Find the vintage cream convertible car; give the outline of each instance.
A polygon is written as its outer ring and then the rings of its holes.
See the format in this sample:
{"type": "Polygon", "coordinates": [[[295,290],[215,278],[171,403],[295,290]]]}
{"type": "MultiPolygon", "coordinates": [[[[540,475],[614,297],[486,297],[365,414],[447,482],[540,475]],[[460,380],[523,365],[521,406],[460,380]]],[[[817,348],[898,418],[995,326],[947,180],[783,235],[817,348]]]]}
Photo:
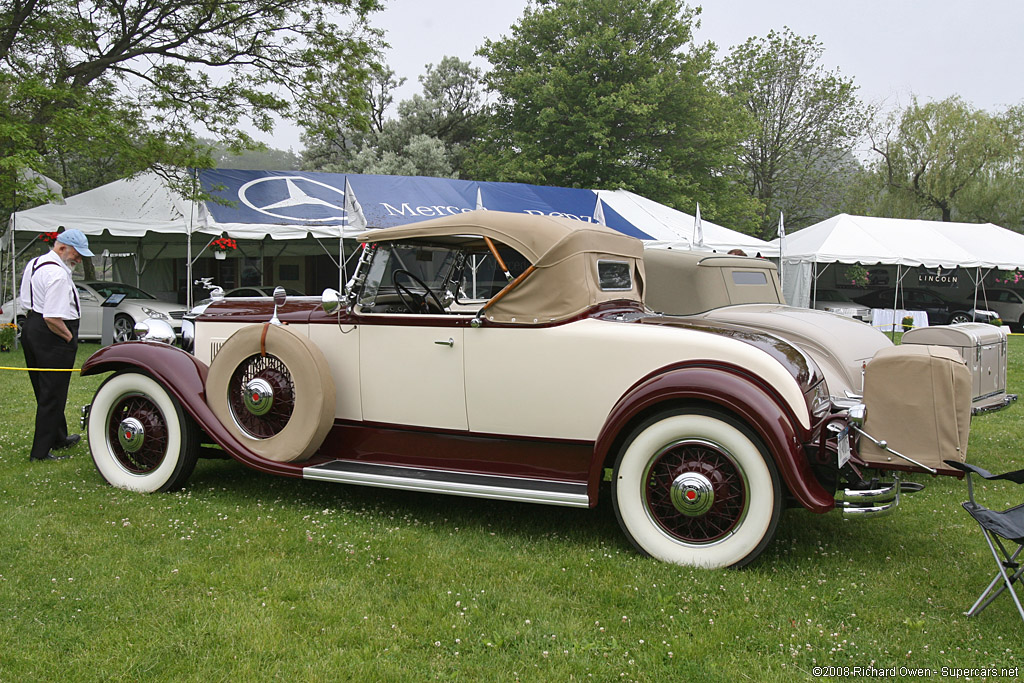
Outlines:
{"type": "Polygon", "coordinates": [[[363,234],[361,260],[345,294],[327,291],[322,299],[216,300],[195,322],[194,355],[159,341],[161,325],[139,326],[144,340],[113,345],[94,354],[83,367],[83,375],[112,372],[85,411],[91,454],[101,475],[113,485],[144,492],[182,487],[194,468],[202,444],[215,444],[237,461],[264,472],[314,480],[591,508],[608,488],[621,528],[638,550],[668,562],[709,567],[742,566],[756,557],[771,540],[786,504],[823,514],[838,507],[865,517],[893,509],[900,483],[880,484],[857,454],[859,406],[837,403],[814,356],[781,336],[711,317],[657,315],[644,306],[645,270],[641,242],[601,227],[558,218],[478,211],[363,234]]]}

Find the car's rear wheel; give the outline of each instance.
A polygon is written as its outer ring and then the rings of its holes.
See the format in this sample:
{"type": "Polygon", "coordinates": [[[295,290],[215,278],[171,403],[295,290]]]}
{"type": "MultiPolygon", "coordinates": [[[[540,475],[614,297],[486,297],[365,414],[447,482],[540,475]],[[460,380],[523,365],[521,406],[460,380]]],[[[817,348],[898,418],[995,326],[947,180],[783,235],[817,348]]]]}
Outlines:
{"type": "Polygon", "coordinates": [[[971,322],[971,317],[965,313],[961,312],[953,314],[950,318],[949,324],[959,324],[964,323],[971,322]]]}
{"type": "Polygon", "coordinates": [[[640,424],[628,439],[615,464],[613,480],[613,500],[617,519],[629,539],[640,551],[667,562],[711,568],[743,566],[759,556],[774,535],[782,510],[782,486],[777,469],[758,438],[739,422],[714,411],[691,410],[662,413],[640,424]]]}
{"type": "Polygon", "coordinates": [[[165,388],[149,376],[136,372],[123,372],[110,378],[98,389],[89,413],[88,438],[91,455],[98,471],[112,486],[144,492],[171,491],[183,486],[193,471],[198,457],[199,439],[198,427],[165,388]]]}
{"type": "Polygon", "coordinates": [[[255,325],[238,330],[224,343],[211,364],[206,384],[207,403],[226,429],[256,455],[277,462],[288,462],[307,459],[318,449],[333,424],[336,398],[334,382],[327,362],[319,348],[306,338],[277,325],[255,325]]]}
{"type": "Polygon", "coordinates": [[[135,322],[132,317],[126,314],[117,314],[114,319],[113,326],[113,338],[114,342],[122,342],[134,339],[134,330],[135,322]]]}

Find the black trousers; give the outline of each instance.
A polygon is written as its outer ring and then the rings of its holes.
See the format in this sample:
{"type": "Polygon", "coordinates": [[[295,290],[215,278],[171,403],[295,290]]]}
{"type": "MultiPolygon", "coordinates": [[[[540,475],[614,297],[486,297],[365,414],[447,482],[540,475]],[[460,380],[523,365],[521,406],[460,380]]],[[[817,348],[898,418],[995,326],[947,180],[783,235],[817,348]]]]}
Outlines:
{"type": "MultiPolygon", "coordinates": [[[[71,372],[30,372],[29,374],[37,404],[34,436],[30,455],[34,458],[44,458],[54,446],[61,445],[68,437],[68,432],[65,412],[71,372]]],[[[78,344],[77,336],[79,324],[78,320],[66,320],[65,323],[73,335],[72,342],[66,342],[50,330],[42,316],[35,312],[29,312],[21,332],[27,367],[70,369],[74,366],[78,344]]]]}

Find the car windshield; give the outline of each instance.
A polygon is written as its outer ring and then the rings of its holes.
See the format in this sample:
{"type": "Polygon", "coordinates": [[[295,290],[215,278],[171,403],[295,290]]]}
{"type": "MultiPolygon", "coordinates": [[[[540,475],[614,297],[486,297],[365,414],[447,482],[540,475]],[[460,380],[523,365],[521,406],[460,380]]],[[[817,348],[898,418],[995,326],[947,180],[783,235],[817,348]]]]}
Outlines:
{"type": "MultiPolygon", "coordinates": [[[[434,293],[439,295],[446,290],[461,251],[450,247],[419,244],[384,244],[374,254],[360,298],[360,305],[372,306],[380,293],[395,293],[393,274],[397,271],[404,271],[428,286],[434,293]]],[[[412,284],[417,291],[420,285],[412,284]]],[[[402,280],[403,285],[411,283],[402,280]]]]}
{"type": "Polygon", "coordinates": [[[126,298],[133,299],[143,299],[154,300],[157,298],[144,291],[133,286],[121,283],[109,282],[90,282],[86,284],[100,294],[104,299],[114,294],[124,294],[126,298]]]}

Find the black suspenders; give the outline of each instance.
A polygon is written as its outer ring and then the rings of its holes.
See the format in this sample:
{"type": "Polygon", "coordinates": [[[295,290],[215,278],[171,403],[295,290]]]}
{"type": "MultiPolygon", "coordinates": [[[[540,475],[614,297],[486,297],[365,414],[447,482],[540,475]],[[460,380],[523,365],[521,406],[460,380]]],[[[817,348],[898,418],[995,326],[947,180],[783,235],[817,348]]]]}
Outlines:
{"type": "MultiPolygon", "coordinates": [[[[33,263],[31,274],[29,278],[30,300],[30,309],[34,310],[34,293],[32,280],[36,272],[41,268],[48,265],[59,265],[52,261],[38,262],[41,257],[37,257],[33,263]]],[[[72,281],[72,292],[74,297],[76,312],[80,316],[81,312],[77,288],[72,281]]]]}

